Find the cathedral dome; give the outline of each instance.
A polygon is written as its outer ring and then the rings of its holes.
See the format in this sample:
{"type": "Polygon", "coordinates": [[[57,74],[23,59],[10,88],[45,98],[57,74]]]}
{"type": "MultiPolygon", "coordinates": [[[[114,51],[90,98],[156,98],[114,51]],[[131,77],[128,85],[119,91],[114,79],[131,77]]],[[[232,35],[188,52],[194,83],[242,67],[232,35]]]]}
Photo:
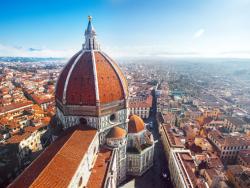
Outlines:
{"type": "Polygon", "coordinates": [[[125,137],[126,135],[126,131],[123,129],[119,127],[113,127],[110,131],[107,136],[107,138],[111,138],[120,139],[125,137]]]}
{"type": "Polygon", "coordinates": [[[124,108],[126,105],[126,100],[128,96],[128,88],[126,80],[122,72],[118,66],[109,56],[102,52],[96,39],[96,33],[91,22],[91,18],[89,18],[88,28],[85,31],[85,43],[82,50],[78,52],[71,58],[63,69],[58,79],[55,93],[57,106],[62,110],[64,114],[76,115],[83,114],[80,112],[88,113],[84,115],[99,115],[104,111],[111,111],[114,106],[118,106],[124,108]]]}
{"type": "Polygon", "coordinates": [[[131,115],[129,118],[128,127],[128,133],[137,133],[145,129],[144,123],[143,121],[139,116],[135,115],[131,115]]]}

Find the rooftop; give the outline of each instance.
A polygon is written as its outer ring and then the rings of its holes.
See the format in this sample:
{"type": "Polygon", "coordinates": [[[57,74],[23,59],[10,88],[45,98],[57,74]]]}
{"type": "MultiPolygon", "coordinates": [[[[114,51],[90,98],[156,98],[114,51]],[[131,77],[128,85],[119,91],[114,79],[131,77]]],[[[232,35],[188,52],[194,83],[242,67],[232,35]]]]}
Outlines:
{"type": "Polygon", "coordinates": [[[128,133],[138,133],[144,130],[145,126],[144,127],[144,122],[139,116],[135,115],[131,115],[129,118],[128,127],[128,133]]]}
{"type": "Polygon", "coordinates": [[[239,152],[238,156],[241,157],[242,160],[248,164],[250,164],[250,150],[243,150],[239,151],[239,152]]]}
{"type": "Polygon", "coordinates": [[[234,117],[226,117],[225,119],[235,125],[238,125],[239,126],[247,124],[246,122],[238,118],[234,117]]]}
{"type": "Polygon", "coordinates": [[[247,187],[246,188],[250,186],[250,168],[245,167],[240,165],[229,165],[228,168],[228,172],[230,172],[236,181],[240,183],[242,186],[243,188],[247,187]]]}
{"type": "Polygon", "coordinates": [[[250,138],[249,138],[246,136],[236,136],[226,135],[222,135],[218,130],[214,130],[210,132],[209,135],[215,139],[219,144],[220,142],[220,145],[225,146],[241,146],[250,145],[250,138]]]}
{"type": "Polygon", "coordinates": [[[3,113],[6,113],[12,110],[18,110],[20,108],[25,108],[30,106],[31,107],[33,103],[30,101],[26,101],[28,102],[23,102],[15,103],[2,107],[0,107],[0,116],[2,112],[3,113]]]}
{"type": "Polygon", "coordinates": [[[196,165],[190,153],[186,151],[181,151],[183,152],[174,152],[175,157],[177,161],[179,167],[181,171],[182,176],[187,187],[204,187],[203,183],[201,182],[199,178],[195,175],[196,165]]]}
{"type": "Polygon", "coordinates": [[[92,188],[98,188],[103,187],[105,180],[106,174],[108,169],[110,157],[111,157],[112,151],[103,149],[98,154],[98,156],[95,163],[88,181],[87,187],[92,188]]]}
{"type": "Polygon", "coordinates": [[[98,131],[91,129],[87,129],[83,126],[79,125],[78,126],[71,128],[66,131],[52,144],[27,168],[24,171],[10,186],[11,187],[66,187],[70,182],[79,164],[93,139],[98,131]]]}
{"type": "Polygon", "coordinates": [[[167,125],[163,125],[163,129],[165,134],[166,134],[168,140],[172,148],[173,147],[179,147],[183,148],[185,147],[183,143],[181,141],[181,136],[176,132],[175,131],[175,130],[170,127],[172,126],[167,125]]]}

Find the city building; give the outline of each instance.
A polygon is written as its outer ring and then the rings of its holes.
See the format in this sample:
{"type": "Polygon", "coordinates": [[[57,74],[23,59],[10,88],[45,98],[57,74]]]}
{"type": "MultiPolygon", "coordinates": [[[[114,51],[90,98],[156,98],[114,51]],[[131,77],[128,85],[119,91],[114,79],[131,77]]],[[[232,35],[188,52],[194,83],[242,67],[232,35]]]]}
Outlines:
{"type": "Polygon", "coordinates": [[[3,107],[0,107],[0,119],[1,117],[14,116],[19,116],[24,110],[31,109],[31,108],[33,105],[34,104],[30,101],[25,101],[27,102],[21,102],[13,104],[10,104],[3,107]]]}
{"type": "Polygon", "coordinates": [[[152,108],[152,103],[153,99],[152,95],[148,95],[146,96],[140,96],[134,97],[129,99],[129,108],[130,114],[135,114],[144,119],[147,119],[149,117],[151,106],[152,108]]]}
{"type": "Polygon", "coordinates": [[[246,150],[250,149],[250,138],[246,136],[241,136],[237,135],[237,136],[228,135],[224,135],[217,130],[214,130],[210,132],[209,131],[208,138],[216,147],[218,151],[218,154],[223,162],[224,163],[232,163],[236,162],[237,157],[238,153],[242,150],[246,150]]]}
{"type": "Polygon", "coordinates": [[[235,188],[249,188],[250,186],[250,169],[246,167],[239,165],[229,165],[226,173],[228,178],[229,182],[231,182],[235,188]]]}
{"type": "Polygon", "coordinates": [[[189,150],[172,150],[170,154],[169,164],[169,168],[172,182],[173,182],[174,187],[183,188],[193,188],[197,187],[208,188],[208,186],[207,182],[202,181],[197,175],[197,165],[195,161],[193,159],[191,154],[189,150]]]}
{"type": "Polygon", "coordinates": [[[250,150],[243,150],[239,151],[237,158],[237,164],[250,168],[250,150]]]}
{"type": "Polygon", "coordinates": [[[249,125],[244,121],[236,117],[226,117],[224,120],[224,127],[230,132],[243,132],[249,125]]]}
{"type": "Polygon", "coordinates": [[[161,139],[163,144],[166,157],[169,161],[170,155],[172,150],[180,150],[185,149],[185,139],[180,133],[178,129],[174,127],[172,127],[168,125],[163,124],[162,126],[161,135],[161,139]]]}

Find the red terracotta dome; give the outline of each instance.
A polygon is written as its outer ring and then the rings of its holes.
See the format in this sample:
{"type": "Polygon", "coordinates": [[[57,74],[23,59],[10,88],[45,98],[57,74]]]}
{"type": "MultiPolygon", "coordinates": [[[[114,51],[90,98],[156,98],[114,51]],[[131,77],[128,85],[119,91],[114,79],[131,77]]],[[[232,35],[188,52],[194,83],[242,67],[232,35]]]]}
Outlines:
{"type": "MultiPolygon", "coordinates": [[[[97,109],[93,107],[99,107],[99,113],[101,113],[101,107],[116,102],[121,102],[128,98],[128,89],[126,80],[122,72],[115,62],[103,52],[99,50],[99,45],[96,40],[96,34],[91,23],[91,19],[89,21],[88,27],[85,32],[85,36],[86,40],[82,50],[74,55],[69,61],[64,68],[59,76],[55,92],[57,105],[65,113],[69,113],[73,114],[83,110],[85,111],[92,111],[90,114],[97,109]],[[94,108],[83,109],[79,106],[85,107],[89,106],[94,108]],[[73,105],[78,107],[73,109],[71,108],[73,105]]],[[[120,104],[120,106],[124,106],[126,102],[123,102],[123,105],[120,104]]]]}
{"type": "Polygon", "coordinates": [[[120,139],[125,137],[126,135],[126,131],[123,129],[119,127],[113,127],[107,135],[107,138],[111,138],[120,139]]]}
{"type": "Polygon", "coordinates": [[[135,115],[131,115],[129,118],[128,127],[128,133],[137,133],[145,129],[144,122],[139,116],[135,115]]]}

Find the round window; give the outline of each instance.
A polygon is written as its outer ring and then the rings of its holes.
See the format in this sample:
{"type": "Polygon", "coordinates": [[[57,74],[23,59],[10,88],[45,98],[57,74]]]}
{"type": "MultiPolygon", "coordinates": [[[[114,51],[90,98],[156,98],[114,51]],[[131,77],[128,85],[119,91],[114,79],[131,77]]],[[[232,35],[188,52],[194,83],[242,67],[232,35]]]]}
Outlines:
{"type": "Polygon", "coordinates": [[[110,117],[110,121],[115,121],[116,119],[116,115],[114,114],[113,113],[110,117]]]}

